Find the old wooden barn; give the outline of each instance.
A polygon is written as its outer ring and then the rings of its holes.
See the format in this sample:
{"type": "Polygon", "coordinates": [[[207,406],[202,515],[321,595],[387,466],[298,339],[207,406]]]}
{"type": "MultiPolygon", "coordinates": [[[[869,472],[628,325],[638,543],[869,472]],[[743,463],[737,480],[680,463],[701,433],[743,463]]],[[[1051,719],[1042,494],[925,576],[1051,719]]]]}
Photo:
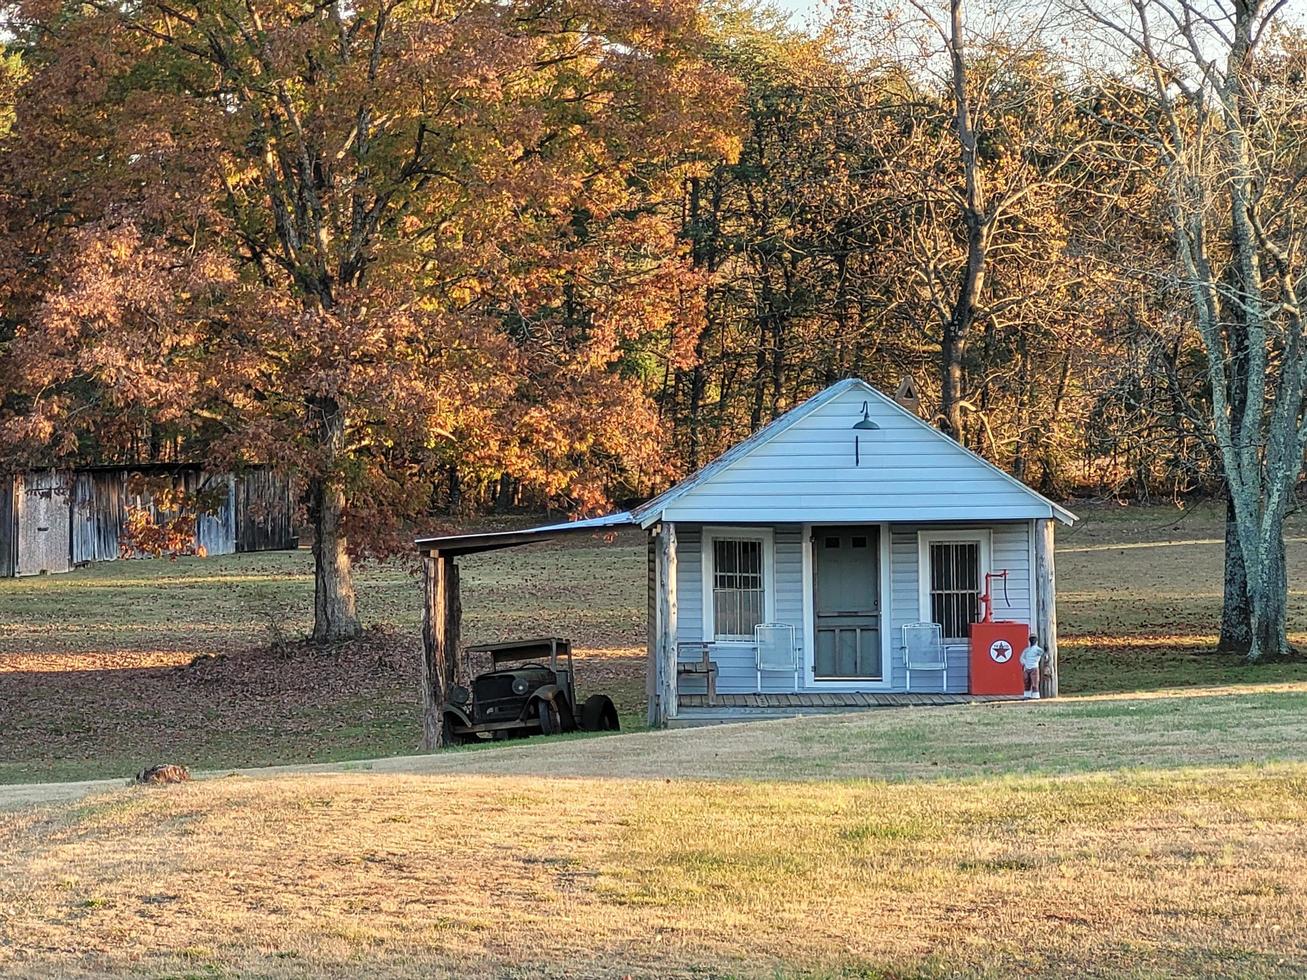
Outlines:
{"type": "Polygon", "coordinates": [[[197,465],[143,464],[132,466],[107,466],[23,471],[0,481],[0,577],[66,572],[81,564],[119,559],[122,534],[130,507],[147,510],[155,519],[172,516],[155,502],[148,486],[169,486],[193,496],[197,492],[211,493],[219,503],[214,511],[195,515],[195,545],[209,555],[294,548],[298,545],[293,522],[294,510],[289,480],[267,468],[254,468],[238,474],[207,472],[197,465]]]}
{"type": "Polygon", "coordinates": [[[559,536],[631,526],[647,531],[649,609],[648,684],[651,725],[758,711],[960,701],[972,697],[969,634],[988,580],[996,582],[995,616],[1035,630],[1049,654],[1043,693],[1057,692],[1057,636],[1053,548],[1054,524],[1074,522],[1074,515],[995,467],[862,381],[848,378],[809,399],[658,497],[626,513],[522,531],[419,539],[427,569],[427,687],[433,711],[445,688],[458,634],[457,557],[559,536]],[[917,647],[919,636],[937,639],[917,647]]]}

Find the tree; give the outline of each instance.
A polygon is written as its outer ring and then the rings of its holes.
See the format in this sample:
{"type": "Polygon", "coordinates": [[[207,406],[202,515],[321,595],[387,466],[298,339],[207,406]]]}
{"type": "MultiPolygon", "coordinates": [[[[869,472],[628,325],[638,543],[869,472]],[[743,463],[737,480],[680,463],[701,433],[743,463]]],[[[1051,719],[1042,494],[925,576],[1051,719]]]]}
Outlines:
{"type": "Polygon", "coordinates": [[[676,320],[692,338],[701,314],[695,283],[662,205],[695,161],[734,153],[731,87],[698,56],[704,43],[695,6],[666,0],[636,5],[612,0],[286,2],[282,0],[223,0],[201,3],[32,0],[3,7],[31,77],[19,90],[14,131],[0,146],[5,184],[25,189],[3,208],[8,245],[0,253],[0,296],[18,325],[2,367],[11,392],[4,432],[13,458],[65,459],[118,453],[145,428],[168,430],[194,456],[222,466],[269,460],[301,478],[314,535],[316,640],[347,638],[359,630],[350,557],[396,546],[405,518],[424,512],[451,460],[472,470],[498,467],[579,509],[595,505],[622,470],[662,473],[655,415],[627,376],[632,356],[676,320]]]}
{"type": "Polygon", "coordinates": [[[1238,642],[1239,609],[1245,596],[1249,622],[1247,657],[1255,661],[1289,654],[1283,529],[1307,451],[1303,290],[1307,277],[1307,234],[1297,217],[1307,202],[1302,176],[1307,158],[1307,87],[1303,85],[1304,42],[1281,18],[1287,3],[1262,0],[1130,0],[1124,11],[1089,3],[1080,7],[1100,29],[1101,39],[1137,67],[1135,91],[1143,96],[1131,118],[1129,136],[1152,148],[1164,169],[1169,222],[1175,243],[1173,266],[1155,271],[1186,304],[1206,355],[1212,438],[1229,492],[1231,519],[1226,545],[1237,544],[1239,561],[1227,561],[1227,642],[1238,642]]]}

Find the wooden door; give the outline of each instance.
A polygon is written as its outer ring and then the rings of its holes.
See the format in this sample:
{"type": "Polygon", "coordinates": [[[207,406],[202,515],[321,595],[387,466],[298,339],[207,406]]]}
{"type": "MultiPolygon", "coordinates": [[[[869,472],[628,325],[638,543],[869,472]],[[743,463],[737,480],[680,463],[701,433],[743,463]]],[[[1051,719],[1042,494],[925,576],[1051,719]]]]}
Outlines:
{"type": "Polygon", "coordinates": [[[814,675],[817,680],[882,679],[879,547],[879,527],[854,526],[815,528],[812,539],[814,584],[814,675]]]}
{"type": "Polygon", "coordinates": [[[70,569],[70,519],[69,496],[61,473],[54,471],[30,472],[16,500],[18,511],[18,551],[16,573],[21,576],[52,572],[64,572],[70,569]]]}

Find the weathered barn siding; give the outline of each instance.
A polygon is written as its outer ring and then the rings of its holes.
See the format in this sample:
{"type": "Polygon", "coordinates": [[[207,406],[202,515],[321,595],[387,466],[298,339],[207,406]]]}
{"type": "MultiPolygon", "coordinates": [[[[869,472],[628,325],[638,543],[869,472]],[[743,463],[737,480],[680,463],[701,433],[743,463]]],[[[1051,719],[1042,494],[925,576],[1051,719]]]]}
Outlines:
{"type": "Polygon", "coordinates": [[[70,509],[69,505],[71,474],[57,469],[27,472],[20,484],[14,486],[17,548],[14,574],[21,576],[70,571],[72,565],[70,555],[70,509]]]}
{"type": "Polygon", "coordinates": [[[235,485],[235,507],[239,517],[236,528],[236,550],[243,552],[269,550],[289,550],[297,547],[298,541],[294,527],[294,510],[290,485],[286,478],[270,470],[251,470],[239,475],[235,485]]]}
{"type": "Polygon", "coordinates": [[[120,557],[121,539],[130,507],[146,509],[157,522],[175,517],[175,512],[159,507],[151,493],[132,493],[135,476],[169,480],[173,487],[191,494],[226,488],[215,513],[202,513],[196,516],[196,543],[209,555],[231,554],[235,551],[234,477],[225,474],[209,475],[191,466],[170,471],[155,467],[114,467],[78,471],[75,476],[72,503],[72,559],[75,564],[114,560],[120,557]]]}
{"type": "Polygon", "coordinates": [[[87,470],[76,473],[72,503],[72,559],[74,564],[113,560],[119,558],[119,539],[126,515],[125,470],[114,469],[110,470],[87,470]]]}
{"type": "Polygon", "coordinates": [[[196,521],[196,534],[197,546],[210,556],[236,553],[237,531],[236,508],[236,478],[230,474],[212,475],[202,478],[198,472],[195,476],[198,488],[204,492],[213,491],[220,497],[216,511],[198,514],[196,521]]]}
{"type": "Polygon", "coordinates": [[[15,479],[11,477],[0,477],[0,577],[12,577],[16,570],[17,530],[15,508],[15,479]]]}
{"type": "Polygon", "coordinates": [[[211,556],[235,553],[242,533],[239,551],[255,551],[296,547],[289,481],[266,469],[249,470],[238,479],[230,474],[207,474],[197,466],[147,464],[138,466],[97,467],[71,471],[28,471],[0,481],[0,577],[69,570],[74,565],[118,559],[130,507],[143,508],[160,523],[177,515],[159,505],[148,486],[161,480],[190,495],[216,493],[216,510],[196,515],[195,544],[211,556]],[[147,478],[144,486],[135,477],[147,478]]]}

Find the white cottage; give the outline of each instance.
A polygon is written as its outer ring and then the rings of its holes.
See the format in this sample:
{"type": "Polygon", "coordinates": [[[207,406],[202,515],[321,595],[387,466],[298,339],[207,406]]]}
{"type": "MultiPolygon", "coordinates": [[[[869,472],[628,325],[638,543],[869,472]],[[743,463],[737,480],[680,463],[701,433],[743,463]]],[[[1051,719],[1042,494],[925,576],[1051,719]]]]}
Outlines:
{"type": "MultiPolygon", "coordinates": [[[[963,699],[969,690],[968,635],[990,572],[994,574],[994,617],[1030,624],[1051,653],[1045,694],[1056,694],[1056,628],[1052,522],[1072,523],[1075,516],[961,446],[861,380],[848,378],[805,401],[670,490],[628,513],[520,532],[421,539],[429,570],[443,582],[438,561],[565,533],[637,525],[649,531],[649,694],[652,725],[760,708],[833,707],[963,699]],[[943,644],[916,645],[917,624],[938,624],[943,644]]],[[[429,614],[439,620],[445,603],[428,599],[429,614]]],[[[434,623],[437,634],[448,630],[443,620],[434,623]]]]}

